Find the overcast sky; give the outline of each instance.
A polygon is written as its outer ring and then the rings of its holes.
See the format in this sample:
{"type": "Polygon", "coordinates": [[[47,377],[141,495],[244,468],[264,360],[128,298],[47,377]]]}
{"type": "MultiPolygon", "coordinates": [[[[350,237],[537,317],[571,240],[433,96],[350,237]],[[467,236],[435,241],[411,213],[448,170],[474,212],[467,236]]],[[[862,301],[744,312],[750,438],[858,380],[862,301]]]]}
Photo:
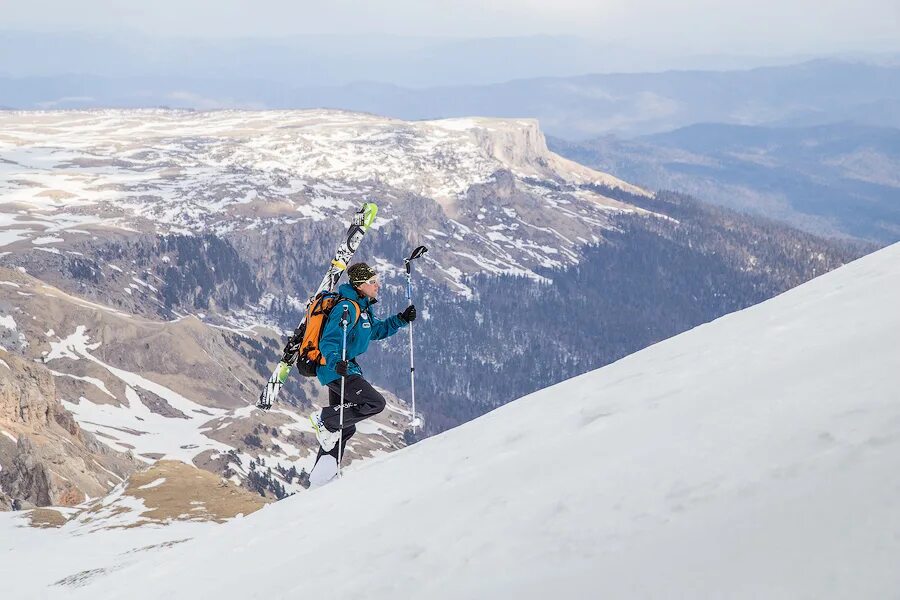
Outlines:
{"type": "Polygon", "coordinates": [[[50,31],[109,31],[138,30],[149,34],[214,37],[252,36],[273,37],[297,34],[377,34],[470,37],[558,34],[574,35],[627,46],[654,47],[661,51],[783,54],[802,52],[899,51],[900,43],[900,0],[690,0],[183,0],[0,0],[0,29],[50,31]]]}

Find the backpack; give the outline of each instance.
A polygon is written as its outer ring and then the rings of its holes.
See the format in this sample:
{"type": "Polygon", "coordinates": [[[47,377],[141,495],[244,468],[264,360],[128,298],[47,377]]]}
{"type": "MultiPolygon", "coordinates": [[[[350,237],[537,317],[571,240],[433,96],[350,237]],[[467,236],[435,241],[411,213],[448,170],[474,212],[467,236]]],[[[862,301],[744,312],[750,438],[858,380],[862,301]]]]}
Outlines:
{"type": "Polygon", "coordinates": [[[319,348],[320,339],[332,309],[341,301],[348,300],[356,309],[356,314],[348,328],[353,327],[359,318],[361,310],[358,303],[335,292],[324,291],[316,295],[308,306],[304,324],[295,332],[295,336],[300,338],[296,363],[298,372],[305,377],[312,377],[316,375],[317,366],[325,364],[326,360],[319,348]]]}

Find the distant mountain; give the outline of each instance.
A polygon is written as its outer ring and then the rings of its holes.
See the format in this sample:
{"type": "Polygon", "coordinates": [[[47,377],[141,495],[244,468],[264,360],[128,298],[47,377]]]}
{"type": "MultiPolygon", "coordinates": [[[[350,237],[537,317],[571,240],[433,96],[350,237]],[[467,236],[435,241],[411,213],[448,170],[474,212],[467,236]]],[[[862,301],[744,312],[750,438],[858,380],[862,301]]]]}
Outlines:
{"type": "MultiPolygon", "coordinates": [[[[25,109],[131,107],[291,109],[324,107],[374,113],[409,120],[478,116],[538,119],[542,130],[557,137],[579,140],[612,133],[628,136],[656,133],[707,121],[747,125],[788,124],[814,125],[850,119],[863,124],[900,127],[900,111],[896,110],[900,85],[900,66],[890,63],[883,65],[833,60],[818,60],[800,64],[733,71],[674,71],[651,73],[598,74],[563,77],[521,78],[499,83],[405,87],[390,83],[373,82],[374,72],[350,83],[327,85],[305,83],[270,77],[264,69],[241,75],[239,70],[218,76],[212,71],[184,74],[177,70],[152,74],[26,76],[0,78],[0,104],[25,109]]],[[[486,62],[497,53],[484,51],[486,62]]]]}
{"type": "Polygon", "coordinates": [[[551,139],[550,147],[561,154],[589,166],[611,172],[651,189],[679,190],[709,202],[778,219],[819,234],[849,236],[884,244],[900,240],[900,141],[900,129],[868,126],[846,122],[812,127],[771,127],[718,124],[699,124],[664,133],[629,140],[608,136],[580,143],[551,139]]]}
{"type": "MultiPolygon", "coordinates": [[[[41,78],[73,75],[106,78],[145,78],[259,80],[282,86],[344,85],[361,81],[390,83],[407,86],[478,85],[545,76],[574,76],[589,73],[656,71],[663,69],[736,69],[801,62],[810,56],[771,57],[716,54],[699,56],[661,55],[652,46],[630,47],[568,35],[535,35],[484,37],[408,36],[368,34],[309,34],[277,37],[201,38],[156,36],[134,31],[110,33],[75,32],[37,32],[0,30],[0,74],[21,78],[41,78]],[[63,47],[65,52],[49,51],[63,47]]],[[[885,60],[876,54],[864,60],[885,60]]]]}

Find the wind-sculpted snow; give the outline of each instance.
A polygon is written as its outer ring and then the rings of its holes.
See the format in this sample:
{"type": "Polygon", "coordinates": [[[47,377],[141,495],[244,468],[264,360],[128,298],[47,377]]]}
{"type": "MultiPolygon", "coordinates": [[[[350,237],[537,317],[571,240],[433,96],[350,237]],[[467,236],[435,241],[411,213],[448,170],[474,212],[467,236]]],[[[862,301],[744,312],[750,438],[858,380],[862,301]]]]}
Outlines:
{"type": "Polygon", "coordinates": [[[55,244],[92,233],[97,227],[165,233],[222,233],[265,228],[275,223],[344,218],[364,197],[377,201],[383,206],[376,228],[396,220],[412,197],[435,202],[438,214],[419,223],[403,223],[424,237],[447,248],[440,266],[461,292],[466,292],[459,280],[450,278],[445,270],[455,267],[464,271],[522,273],[534,277],[533,267],[558,267],[575,262],[575,239],[593,240],[593,226],[604,225],[609,211],[634,211],[636,209],[584,187],[603,186],[645,196],[643,191],[604,173],[594,171],[549,152],[543,135],[534,119],[467,119],[409,122],[335,110],[196,113],[183,111],[0,112],[0,249],[11,249],[15,244],[40,244],[48,252],[56,251],[55,244]],[[556,248],[559,237],[568,239],[562,252],[556,248]],[[503,195],[503,210],[490,194],[503,195]]]}
{"type": "Polygon", "coordinates": [[[155,551],[115,572],[100,573],[75,591],[32,587],[35,596],[76,598],[243,597],[287,598],[304,596],[313,584],[334,598],[545,598],[549,597],[758,598],[885,598],[900,590],[900,491],[895,480],[900,453],[900,344],[900,245],[895,245],[751,308],[727,316],[646,349],[609,366],[534,393],[456,429],[361,466],[333,485],[283,501],[170,549],[155,551]]]}

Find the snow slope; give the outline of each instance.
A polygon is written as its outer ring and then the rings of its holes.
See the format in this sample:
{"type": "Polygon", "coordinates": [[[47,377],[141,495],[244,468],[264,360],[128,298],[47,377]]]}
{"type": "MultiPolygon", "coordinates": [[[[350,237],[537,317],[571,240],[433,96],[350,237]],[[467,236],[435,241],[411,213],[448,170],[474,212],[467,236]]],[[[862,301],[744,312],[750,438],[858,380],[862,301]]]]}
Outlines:
{"type": "MultiPolygon", "coordinates": [[[[900,401],[900,245],[894,245],[757,306],[723,318],[656,345],[602,369],[537,392],[456,429],[360,467],[335,484],[285,500],[170,549],[146,554],[140,562],[92,579],[77,590],[58,590],[68,598],[297,598],[313,590],[333,598],[512,598],[583,597],[838,598],[891,597],[900,587],[900,401]]],[[[44,587],[34,597],[51,597],[44,587]]]]}
{"type": "Polygon", "coordinates": [[[49,597],[67,597],[70,591],[106,571],[139,561],[143,555],[182,543],[201,532],[213,530],[216,526],[213,522],[195,522],[175,521],[163,527],[109,528],[88,532],[86,527],[69,527],[62,529],[30,527],[23,512],[0,512],[0,580],[2,584],[2,598],[20,600],[49,597]]]}

